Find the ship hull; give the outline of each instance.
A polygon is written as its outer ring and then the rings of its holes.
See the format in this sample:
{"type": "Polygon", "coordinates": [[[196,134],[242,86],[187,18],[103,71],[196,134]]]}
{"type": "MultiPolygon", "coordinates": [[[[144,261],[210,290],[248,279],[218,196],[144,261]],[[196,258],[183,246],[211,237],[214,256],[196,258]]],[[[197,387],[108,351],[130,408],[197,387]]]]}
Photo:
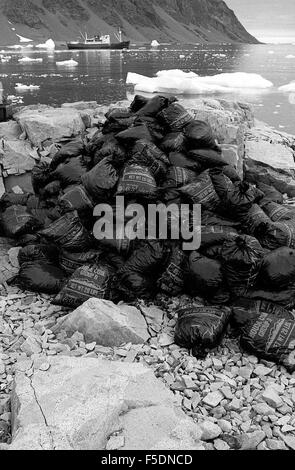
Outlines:
{"type": "Polygon", "coordinates": [[[129,49],[130,43],[130,41],[123,41],[125,42],[121,42],[112,44],[95,44],[75,43],[67,43],[67,45],[68,49],[73,50],[110,50],[125,49],[129,49]]]}

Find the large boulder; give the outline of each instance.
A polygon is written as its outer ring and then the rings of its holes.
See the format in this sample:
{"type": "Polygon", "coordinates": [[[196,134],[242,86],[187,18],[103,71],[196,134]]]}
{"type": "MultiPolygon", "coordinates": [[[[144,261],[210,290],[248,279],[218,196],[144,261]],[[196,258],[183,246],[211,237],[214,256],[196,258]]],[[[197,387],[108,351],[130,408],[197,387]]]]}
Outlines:
{"type": "Polygon", "coordinates": [[[53,329],[54,333],[65,331],[69,337],[77,331],[83,334],[85,339],[88,343],[95,342],[100,345],[113,347],[118,346],[124,343],[142,344],[149,339],[149,335],[144,317],[138,309],[124,304],[117,306],[112,302],[104,300],[92,298],[79,307],[74,311],[61,319],[53,329]]]}
{"type": "Polygon", "coordinates": [[[54,142],[60,141],[63,137],[71,137],[79,135],[85,130],[85,125],[78,109],[70,108],[53,108],[47,107],[33,108],[27,107],[29,108],[24,108],[14,115],[14,119],[18,122],[24,132],[26,132],[28,138],[31,143],[36,146],[41,146],[43,142],[50,140],[54,142]]]}
{"type": "Polygon", "coordinates": [[[31,171],[35,164],[35,159],[31,155],[32,151],[32,147],[28,141],[18,140],[13,140],[1,139],[0,162],[3,169],[3,175],[5,176],[23,174],[31,171]]]}
{"type": "Polygon", "coordinates": [[[174,395],[154,376],[153,372],[142,365],[108,361],[91,358],[75,358],[59,356],[49,358],[50,367],[34,363],[34,373],[29,377],[20,370],[16,372],[14,388],[12,396],[12,444],[7,448],[14,450],[99,450],[120,448],[120,450],[168,449],[203,449],[200,440],[203,431],[175,405],[174,395]],[[46,372],[39,369],[48,369],[46,372]]]}
{"type": "Polygon", "coordinates": [[[246,132],[245,137],[245,158],[263,163],[277,169],[290,170],[295,170],[295,165],[294,159],[295,153],[295,137],[286,133],[275,130],[263,124],[259,124],[246,132]]]}
{"type": "Polygon", "coordinates": [[[210,99],[201,99],[187,100],[180,100],[181,104],[191,113],[196,120],[202,120],[209,123],[219,143],[223,144],[231,144],[233,143],[238,145],[242,141],[244,132],[254,125],[254,114],[252,109],[248,104],[222,100],[210,99]]]}
{"type": "Polygon", "coordinates": [[[19,248],[13,248],[13,241],[9,239],[0,237],[0,285],[10,281],[18,275],[19,270],[19,266],[18,262],[17,255],[19,248]]]}

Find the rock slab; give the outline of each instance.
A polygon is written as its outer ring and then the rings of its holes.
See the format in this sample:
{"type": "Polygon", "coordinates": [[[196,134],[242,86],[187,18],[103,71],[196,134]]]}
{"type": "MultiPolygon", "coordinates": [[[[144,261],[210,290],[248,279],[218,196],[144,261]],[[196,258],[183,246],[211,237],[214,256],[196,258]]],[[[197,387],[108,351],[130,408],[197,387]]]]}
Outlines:
{"type": "Polygon", "coordinates": [[[89,343],[96,342],[98,345],[114,347],[118,347],[124,343],[142,344],[148,340],[149,336],[146,323],[140,311],[136,308],[124,304],[119,306],[109,301],[94,298],[89,300],[70,314],[62,318],[61,320],[53,330],[54,333],[65,331],[68,336],[72,336],[77,331],[83,334],[86,342],[89,343]]]}
{"type": "Polygon", "coordinates": [[[200,441],[201,433],[199,427],[179,409],[175,405],[173,394],[154,376],[153,372],[142,365],[108,361],[99,359],[60,356],[49,359],[50,367],[47,371],[35,370],[32,376],[28,377],[25,372],[17,372],[12,399],[12,443],[8,449],[27,450],[102,450],[114,445],[114,435],[119,436],[120,450],[125,450],[202,448],[200,441]]]}

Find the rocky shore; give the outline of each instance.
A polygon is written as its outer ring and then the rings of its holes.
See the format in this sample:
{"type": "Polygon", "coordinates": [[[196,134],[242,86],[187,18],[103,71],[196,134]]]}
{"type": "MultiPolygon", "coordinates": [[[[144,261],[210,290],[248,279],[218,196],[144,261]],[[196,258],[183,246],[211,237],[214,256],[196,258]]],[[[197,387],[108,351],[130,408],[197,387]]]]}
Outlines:
{"type": "MultiPolygon", "coordinates": [[[[138,302],[131,306],[92,299],[74,312],[50,304],[52,297],[21,291],[9,283],[18,273],[17,248],[11,240],[1,237],[0,242],[0,438],[0,449],[176,449],[221,450],[239,449],[280,450],[295,449],[295,374],[289,374],[285,368],[241,352],[233,332],[229,329],[220,346],[203,360],[197,360],[186,350],[174,344],[175,309],[189,300],[184,296],[170,299],[158,295],[153,306],[138,302]],[[100,338],[90,337],[94,309],[99,326],[100,338]]],[[[92,102],[63,104],[61,108],[34,106],[17,109],[13,121],[0,124],[1,152],[0,197],[5,190],[31,191],[30,173],[36,161],[50,159],[59,145],[83,133],[90,136],[96,131],[95,125],[104,121],[107,108],[92,102]]],[[[236,168],[241,177],[255,165],[262,183],[269,177],[274,187],[286,188],[286,201],[295,196],[290,189],[295,184],[294,163],[295,137],[275,130],[255,120],[252,110],[247,104],[202,99],[184,103],[194,117],[210,124],[222,148],[223,157],[236,168]]],[[[126,106],[126,101],[113,106],[126,106]]]]}

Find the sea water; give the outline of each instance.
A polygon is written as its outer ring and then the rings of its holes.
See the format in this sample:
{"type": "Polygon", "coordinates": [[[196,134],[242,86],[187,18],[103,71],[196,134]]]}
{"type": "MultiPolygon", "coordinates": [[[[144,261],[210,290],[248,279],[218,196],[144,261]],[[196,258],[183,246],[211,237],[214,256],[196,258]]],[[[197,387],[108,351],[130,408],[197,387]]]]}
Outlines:
{"type": "MultiPolygon", "coordinates": [[[[127,73],[132,72],[151,77],[161,70],[179,69],[187,72],[191,71],[201,76],[210,76],[222,73],[244,72],[249,73],[257,73],[274,84],[273,88],[256,90],[239,89],[225,94],[219,93],[200,96],[214,98],[223,98],[252,103],[257,118],[283,131],[295,134],[295,91],[280,91],[279,87],[286,85],[295,80],[295,45],[275,45],[271,44],[259,45],[235,45],[225,44],[209,45],[186,46],[180,45],[161,46],[157,48],[132,46],[129,51],[70,51],[66,50],[44,51],[29,49],[20,50],[2,49],[0,53],[5,60],[0,62],[0,80],[3,86],[5,95],[15,95],[22,99],[25,105],[39,103],[57,105],[66,102],[94,100],[101,104],[106,104],[132,97],[133,87],[126,84],[127,73]],[[14,89],[17,83],[40,86],[35,89],[14,89]],[[43,58],[43,62],[18,62],[22,57],[43,58]],[[79,64],[72,67],[68,65],[62,66],[56,62],[73,60],[79,64]],[[6,56],[11,57],[6,61],[6,56]]],[[[188,100],[194,96],[186,96],[188,100]]],[[[292,86],[287,89],[295,90],[292,86]]]]}

